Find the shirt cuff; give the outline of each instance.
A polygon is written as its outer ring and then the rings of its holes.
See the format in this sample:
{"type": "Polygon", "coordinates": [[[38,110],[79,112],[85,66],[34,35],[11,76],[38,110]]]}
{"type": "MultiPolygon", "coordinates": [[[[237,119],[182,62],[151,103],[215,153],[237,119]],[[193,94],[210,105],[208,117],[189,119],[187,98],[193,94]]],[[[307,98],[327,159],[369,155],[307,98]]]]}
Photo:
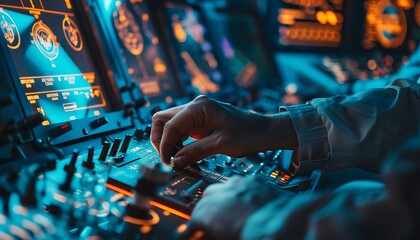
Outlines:
{"type": "Polygon", "coordinates": [[[298,105],[282,107],[281,106],[280,111],[288,111],[293,123],[298,139],[298,148],[294,150],[291,162],[289,168],[291,175],[295,175],[304,174],[316,169],[320,169],[325,167],[329,158],[329,151],[328,134],[324,124],[315,107],[310,104],[305,104],[303,105],[298,105]]]}

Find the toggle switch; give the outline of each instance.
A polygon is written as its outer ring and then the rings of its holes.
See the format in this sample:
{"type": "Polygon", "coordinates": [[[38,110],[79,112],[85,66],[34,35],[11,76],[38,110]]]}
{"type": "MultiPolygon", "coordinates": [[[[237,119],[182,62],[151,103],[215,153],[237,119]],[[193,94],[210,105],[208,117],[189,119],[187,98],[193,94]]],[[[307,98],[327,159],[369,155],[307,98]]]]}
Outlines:
{"type": "Polygon", "coordinates": [[[108,141],[105,141],[103,145],[103,147],[99,157],[98,160],[103,161],[105,161],[107,155],[111,145],[108,141]]]}
{"type": "Polygon", "coordinates": [[[94,149],[91,145],[88,150],[88,152],[87,161],[84,161],[82,164],[82,166],[88,169],[94,169],[94,164],[93,159],[94,153],[94,149]]]}
{"type": "Polygon", "coordinates": [[[121,138],[115,138],[115,139],[110,152],[109,155],[109,156],[114,157],[116,156],[118,150],[122,140],[121,138]]]}
{"type": "Polygon", "coordinates": [[[132,137],[132,135],[131,134],[127,134],[124,139],[124,140],[120,149],[120,152],[125,153],[126,153],[130,144],[132,137]]]}

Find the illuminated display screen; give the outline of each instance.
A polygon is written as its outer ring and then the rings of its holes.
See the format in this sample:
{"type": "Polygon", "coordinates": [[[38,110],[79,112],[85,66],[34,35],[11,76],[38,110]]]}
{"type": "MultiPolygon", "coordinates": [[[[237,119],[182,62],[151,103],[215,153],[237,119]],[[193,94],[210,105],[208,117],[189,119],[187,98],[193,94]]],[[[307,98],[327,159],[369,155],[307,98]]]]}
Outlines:
{"type": "Polygon", "coordinates": [[[383,49],[393,49],[404,47],[404,43],[409,39],[411,13],[415,13],[416,1],[412,0],[376,0],[356,1],[334,0],[272,0],[272,8],[275,13],[272,17],[275,26],[272,28],[273,40],[277,46],[285,50],[303,48],[335,48],[340,47],[349,52],[356,49],[370,50],[379,47],[383,49]]]}
{"type": "Polygon", "coordinates": [[[255,85],[260,80],[266,80],[263,78],[268,78],[267,64],[264,57],[264,51],[261,44],[262,40],[258,31],[255,21],[251,16],[240,14],[219,12],[217,16],[218,26],[222,36],[219,43],[222,48],[223,56],[225,57],[229,71],[233,74],[236,84],[243,87],[250,87],[255,85]]]}
{"type": "Polygon", "coordinates": [[[99,0],[98,3],[101,7],[107,25],[111,28],[117,40],[120,50],[121,56],[127,71],[133,82],[138,82],[143,94],[148,97],[167,96],[173,96],[177,92],[174,85],[173,79],[173,75],[168,67],[168,61],[164,53],[157,35],[146,4],[142,1],[118,1],[114,0],[108,1],[99,0]]]}
{"type": "Polygon", "coordinates": [[[203,23],[199,12],[188,6],[169,3],[165,4],[166,12],[169,18],[172,31],[176,47],[179,57],[183,62],[183,66],[187,73],[192,85],[198,92],[203,94],[208,93],[214,93],[218,91],[223,81],[223,77],[219,67],[219,64],[214,55],[213,47],[209,40],[207,30],[203,23]]]}
{"type": "Polygon", "coordinates": [[[371,49],[377,46],[392,49],[400,47],[404,43],[407,38],[408,29],[407,12],[414,8],[414,1],[408,0],[399,0],[394,2],[383,0],[369,0],[364,3],[364,7],[366,12],[365,17],[365,30],[363,35],[362,46],[365,49],[371,49]]]}
{"type": "Polygon", "coordinates": [[[111,110],[107,103],[103,87],[97,71],[89,54],[85,39],[80,29],[80,24],[75,17],[70,1],[44,0],[11,0],[6,4],[0,4],[0,25],[4,39],[1,43],[6,45],[16,69],[23,92],[33,111],[42,113],[46,118],[42,125],[53,124],[100,115],[111,110]]]}
{"type": "Polygon", "coordinates": [[[277,12],[276,13],[274,41],[277,45],[282,47],[293,46],[322,47],[338,47],[342,41],[342,28],[344,20],[343,7],[344,9],[344,0],[278,0],[274,8],[277,12]]]}

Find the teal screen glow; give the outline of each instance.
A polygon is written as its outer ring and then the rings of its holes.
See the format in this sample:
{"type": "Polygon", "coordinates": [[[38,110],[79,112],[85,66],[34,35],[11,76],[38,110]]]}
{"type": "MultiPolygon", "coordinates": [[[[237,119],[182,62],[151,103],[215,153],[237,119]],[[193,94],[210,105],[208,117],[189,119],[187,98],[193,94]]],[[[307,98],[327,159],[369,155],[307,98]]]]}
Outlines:
{"type": "Polygon", "coordinates": [[[149,10],[144,1],[106,0],[108,1],[96,0],[97,3],[100,8],[103,21],[101,26],[110,35],[111,43],[111,47],[118,47],[120,61],[127,72],[132,82],[137,82],[143,94],[151,99],[171,98],[177,95],[177,88],[174,80],[174,76],[169,65],[169,61],[163,50],[161,40],[157,34],[153,20],[149,10]]]}
{"type": "Polygon", "coordinates": [[[205,94],[218,92],[224,80],[219,64],[214,54],[214,49],[209,37],[209,33],[199,12],[192,7],[180,4],[166,3],[165,9],[169,22],[174,41],[174,45],[179,59],[180,66],[187,78],[190,79],[191,84],[197,93],[205,94]]]}
{"type": "Polygon", "coordinates": [[[25,1],[15,0],[4,4],[0,4],[0,27],[4,38],[1,42],[6,45],[17,74],[19,83],[26,99],[34,112],[42,113],[46,119],[42,125],[55,124],[73,120],[102,115],[110,110],[106,98],[103,85],[94,64],[78,21],[75,16],[70,1],[44,0],[25,1]]]}

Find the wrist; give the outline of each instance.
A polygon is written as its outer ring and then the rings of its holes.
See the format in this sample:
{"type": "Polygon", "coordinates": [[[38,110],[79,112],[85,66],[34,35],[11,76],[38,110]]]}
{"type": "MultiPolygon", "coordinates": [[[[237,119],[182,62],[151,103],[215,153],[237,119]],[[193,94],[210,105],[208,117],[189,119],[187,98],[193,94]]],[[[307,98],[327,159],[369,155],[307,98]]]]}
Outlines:
{"type": "Polygon", "coordinates": [[[288,149],[293,149],[298,147],[298,142],[297,137],[294,126],[289,114],[286,111],[281,113],[274,114],[268,115],[264,115],[265,121],[265,127],[264,131],[261,135],[263,139],[262,140],[266,146],[265,150],[288,149]]]}

